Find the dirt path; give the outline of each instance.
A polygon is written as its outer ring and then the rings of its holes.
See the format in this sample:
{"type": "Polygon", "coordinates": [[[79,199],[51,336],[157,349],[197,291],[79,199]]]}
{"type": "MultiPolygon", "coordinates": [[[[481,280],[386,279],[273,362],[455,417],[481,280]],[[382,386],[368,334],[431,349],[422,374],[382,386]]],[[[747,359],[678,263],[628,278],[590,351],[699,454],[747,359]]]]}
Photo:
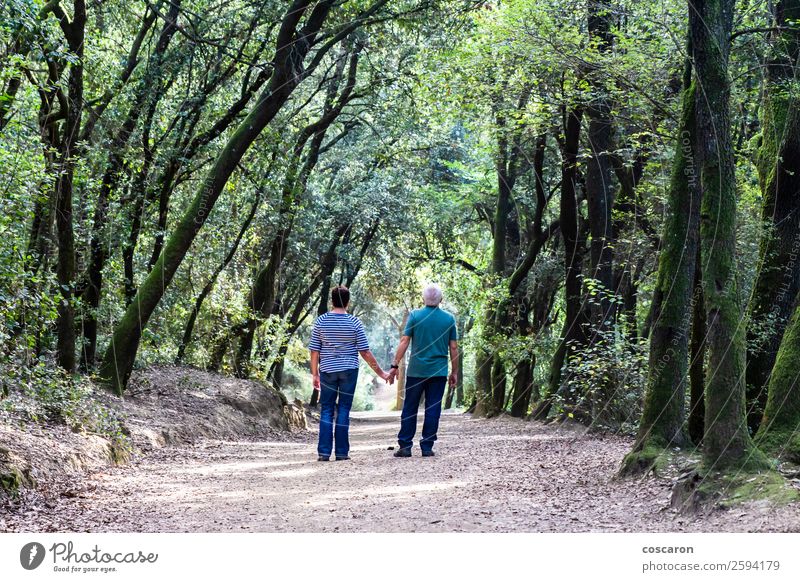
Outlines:
{"type": "Polygon", "coordinates": [[[232,442],[208,441],[189,448],[166,448],[132,465],[92,475],[82,488],[37,511],[29,510],[9,520],[12,529],[48,531],[177,531],[358,532],[633,531],[800,531],[800,511],[796,506],[777,510],[754,506],[716,513],[703,519],[680,516],[668,509],[669,482],[654,479],[617,481],[612,477],[630,443],[626,438],[587,436],[570,429],[506,419],[474,420],[462,414],[444,415],[435,458],[421,458],[417,447],[411,459],[394,459],[386,448],[394,444],[398,423],[397,414],[356,413],[351,430],[351,462],[316,462],[316,435],[312,432],[281,442],[232,442]]]}

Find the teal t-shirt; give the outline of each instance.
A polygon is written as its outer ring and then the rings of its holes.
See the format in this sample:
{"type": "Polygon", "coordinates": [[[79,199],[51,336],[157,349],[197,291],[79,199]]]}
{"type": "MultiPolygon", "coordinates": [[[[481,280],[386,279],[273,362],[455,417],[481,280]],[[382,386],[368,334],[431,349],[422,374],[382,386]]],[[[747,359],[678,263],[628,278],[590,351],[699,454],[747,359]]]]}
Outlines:
{"type": "Polygon", "coordinates": [[[418,378],[425,378],[448,375],[448,364],[449,342],[457,339],[456,322],[454,317],[449,313],[437,307],[427,307],[410,312],[403,335],[411,336],[411,354],[406,376],[418,378]]]}

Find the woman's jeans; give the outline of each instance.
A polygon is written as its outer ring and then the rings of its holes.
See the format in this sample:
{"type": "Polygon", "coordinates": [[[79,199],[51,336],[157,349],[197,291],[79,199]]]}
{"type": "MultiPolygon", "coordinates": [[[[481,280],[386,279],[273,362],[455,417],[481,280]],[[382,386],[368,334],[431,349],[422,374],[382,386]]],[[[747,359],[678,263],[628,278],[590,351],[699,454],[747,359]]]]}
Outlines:
{"type": "Polygon", "coordinates": [[[320,377],[321,386],[320,399],[320,419],[318,453],[321,456],[328,457],[332,454],[333,443],[335,434],[335,457],[348,457],[349,449],[349,416],[353,401],[358,374],[358,368],[331,373],[321,372],[320,377]],[[335,431],[334,428],[334,412],[335,414],[335,431]]]}

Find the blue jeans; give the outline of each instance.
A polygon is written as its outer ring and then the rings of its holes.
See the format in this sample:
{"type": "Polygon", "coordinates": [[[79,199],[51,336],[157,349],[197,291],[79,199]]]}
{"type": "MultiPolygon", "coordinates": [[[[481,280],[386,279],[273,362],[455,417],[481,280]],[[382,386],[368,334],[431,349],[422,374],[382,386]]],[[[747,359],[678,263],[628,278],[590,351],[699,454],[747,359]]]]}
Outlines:
{"type": "Polygon", "coordinates": [[[405,396],[401,420],[401,426],[398,436],[398,442],[401,449],[410,449],[413,444],[413,440],[416,430],[418,409],[423,392],[425,396],[425,412],[420,447],[424,452],[431,451],[436,440],[441,413],[442,400],[447,380],[446,375],[427,378],[407,377],[406,381],[405,396]]]}
{"type": "Polygon", "coordinates": [[[335,425],[335,457],[342,457],[347,456],[349,452],[349,416],[354,396],[358,373],[358,368],[331,373],[321,372],[320,377],[321,388],[320,395],[320,420],[318,454],[327,457],[331,455],[334,437],[334,411],[336,416],[335,425]]]}

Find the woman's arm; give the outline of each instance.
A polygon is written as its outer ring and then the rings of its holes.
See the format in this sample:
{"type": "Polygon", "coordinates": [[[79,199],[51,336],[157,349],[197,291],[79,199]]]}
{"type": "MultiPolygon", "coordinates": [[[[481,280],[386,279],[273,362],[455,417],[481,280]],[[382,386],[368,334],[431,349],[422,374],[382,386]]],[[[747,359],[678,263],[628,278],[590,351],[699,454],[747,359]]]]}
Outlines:
{"type": "Polygon", "coordinates": [[[383,371],[376,359],[370,350],[363,350],[359,352],[361,356],[365,361],[372,369],[375,373],[385,381],[388,380],[389,374],[383,371]]]}
{"type": "Polygon", "coordinates": [[[312,379],[312,382],[314,390],[320,390],[319,362],[320,352],[316,350],[310,350],[310,363],[312,379]]]}
{"type": "Polygon", "coordinates": [[[449,378],[449,383],[451,386],[455,386],[458,380],[459,366],[459,354],[458,345],[456,340],[450,340],[449,345],[449,349],[451,364],[451,372],[449,378]]]}

